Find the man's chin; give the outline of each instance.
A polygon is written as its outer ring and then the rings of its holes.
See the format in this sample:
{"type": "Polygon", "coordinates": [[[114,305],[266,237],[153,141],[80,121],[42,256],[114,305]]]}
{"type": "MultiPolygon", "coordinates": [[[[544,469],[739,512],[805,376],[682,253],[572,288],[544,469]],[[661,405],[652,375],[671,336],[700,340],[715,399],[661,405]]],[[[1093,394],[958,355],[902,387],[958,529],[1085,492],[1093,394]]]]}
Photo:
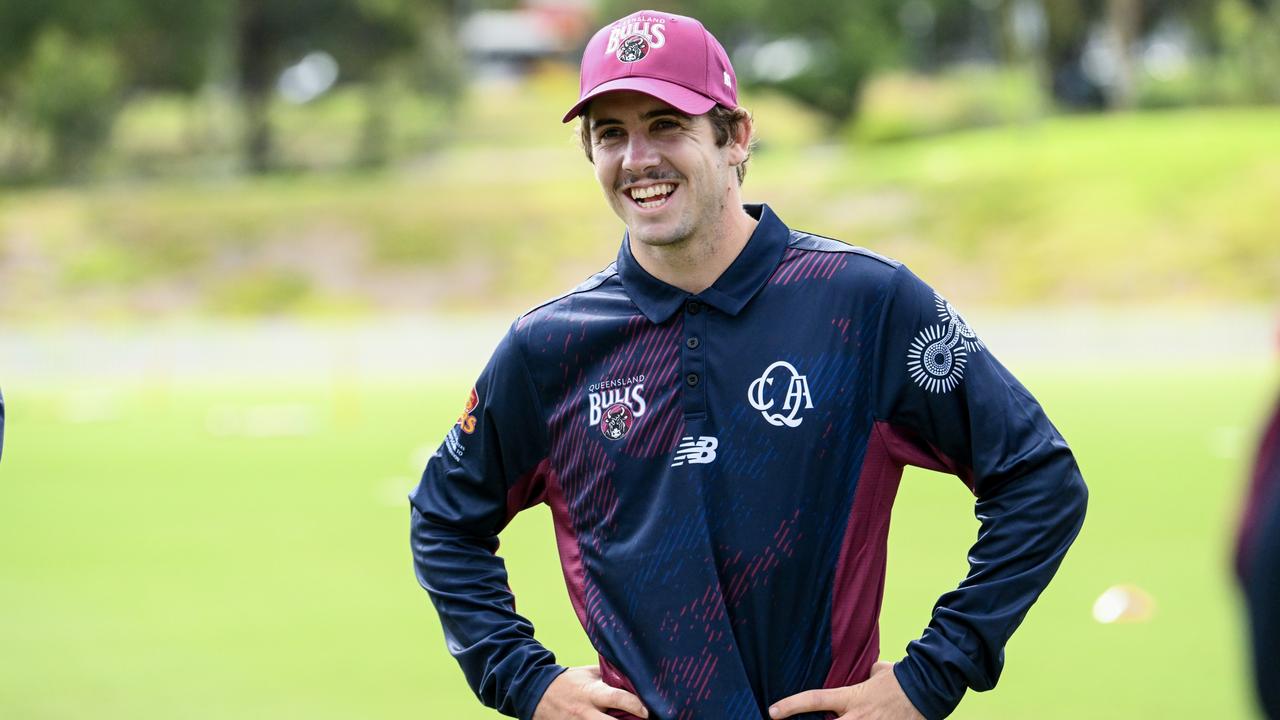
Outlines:
{"type": "Polygon", "coordinates": [[[669,222],[655,222],[654,219],[644,218],[639,220],[633,219],[628,224],[628,235],[633,240],[652,247],[660,247],[672,245],[678,243],[688,235],[678,224],[669,222]]]}
{"type": "Polygon", "coordinates": [[[636,231],[629,229],[629,236],[633,242],[637,242],[649,247],[666,247],[679,243],[684,237],[680,234],[668,232],[647,232],[643,230],[636,231]]]}

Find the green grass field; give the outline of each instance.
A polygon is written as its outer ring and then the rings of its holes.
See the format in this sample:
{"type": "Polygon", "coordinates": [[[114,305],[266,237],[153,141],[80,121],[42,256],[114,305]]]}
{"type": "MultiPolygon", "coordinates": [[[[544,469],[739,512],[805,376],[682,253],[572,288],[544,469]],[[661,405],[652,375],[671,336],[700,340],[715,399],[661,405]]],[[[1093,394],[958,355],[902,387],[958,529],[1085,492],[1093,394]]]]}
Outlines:
{"type": "MultiPolygon", "coordinates": [[[[453,418],[470,380],[433,383],[295,387],[272,384],[209,386],[7,385],[7,438],[0,485],[0,718],[418,718],[494,718],[473,699],[444,645],[434,613],[410,571],[405,494],[453,418]]],[[[1091,488],[1090,517],[1058,577],[1008,647],[1006,673],[995,692],[969,695],[955,718],[1234,718],[1250,716],[1237,603],[1228,568],[1232,524],[1254,428],[1276,386],[1272,371],[1262,362],[1228,367],[1168,369],[1135,365],[1117,372],[1049,370],[1021,373],[1074,447],[1091,488]],[[1155,596],[1153,620],[1144,624],[1100,625],[1090,618],[1091,604],[1106,587],[1134,582],[1155,596]]],[[[885,658],[895,658],[926,623],[933,600],[960,579],[976,528],[967,491],[953,478],[910,471],[898,502],[890,545],[890,568],[882,624],[885,658]]],[[[594,659],[568,604],[544,508],[519,516],[503,540],[520,609],[534,619],[540,638],[570,665],[594,659]]]]}

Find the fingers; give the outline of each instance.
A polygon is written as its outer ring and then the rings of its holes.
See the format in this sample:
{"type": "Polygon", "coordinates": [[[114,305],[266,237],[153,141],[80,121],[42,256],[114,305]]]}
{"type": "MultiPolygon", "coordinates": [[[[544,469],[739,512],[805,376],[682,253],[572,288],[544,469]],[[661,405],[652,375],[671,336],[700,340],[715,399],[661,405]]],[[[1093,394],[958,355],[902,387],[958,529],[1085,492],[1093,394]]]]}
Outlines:
{"type": "Polygon", "coordinates": [[[846,693],[844,687],[834,689],[821,689],[805,691],[781,700],[770,707],[769,716],[775,720],[806,712],[825,711],[841,712],[845,709],[846,693]]]}
{"type": "Polygon", "coordinates": [[[547,720],[551,718],[573,718],[577,720],[615,720],[602,711],[609,709],[618,709],[638,718],[649,718],[649,713],[639,698],[628,691],[613,687],[603,682],[599,666],[582,666],[569,668],[552,682],[535,711],[535,720],[547,720]]]}
{"type": "Polygon", "coordinates": [[[648,711],[638,697],[627,691],[609,686],[602,682],[596,685],[592,693],[592,702],[598,708],[609,708],[622,710],[642,718],[648,718],[648,711]]]}
{"type": "Polygon", "coordinates": [[[878,661],[873,666],[870,672],[870,677],[874,677],[884,672],[892,671],[893,667],[893,663],[888,661],[878,661]]]}

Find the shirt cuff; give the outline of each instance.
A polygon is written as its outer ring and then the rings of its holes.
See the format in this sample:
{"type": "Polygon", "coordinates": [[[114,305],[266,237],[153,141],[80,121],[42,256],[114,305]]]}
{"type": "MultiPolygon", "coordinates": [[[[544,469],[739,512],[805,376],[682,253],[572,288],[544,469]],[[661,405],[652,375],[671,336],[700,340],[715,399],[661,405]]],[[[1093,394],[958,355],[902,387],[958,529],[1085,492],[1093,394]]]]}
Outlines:
{"type": "Polygon", "coordinates": [[[517,704],[518,717],[522,720],[531,720],[546,690],[556,678],[568,668],[555,664],[539,669],[536,673],[527,683],[517,704]]]}
{"type": "Polygon", "coordinates": [[[927,659],[923,659],[914,654],[910,654],[905,658],[893,666],[895,676],[907,697],[926,720],[940,720],[951,714],[958,705],[967,689],[962,677],[957,673],[953,675],[946,672],[943,666],[939,666],[927,659]]]}

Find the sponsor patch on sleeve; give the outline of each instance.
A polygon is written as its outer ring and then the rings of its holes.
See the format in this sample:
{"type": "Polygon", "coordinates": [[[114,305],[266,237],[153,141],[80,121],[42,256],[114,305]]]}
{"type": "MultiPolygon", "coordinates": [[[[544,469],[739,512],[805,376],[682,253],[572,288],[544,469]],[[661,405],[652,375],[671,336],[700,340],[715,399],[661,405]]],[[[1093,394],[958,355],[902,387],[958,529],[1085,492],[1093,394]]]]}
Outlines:
{"type": "Polygon", "coordinates": [[[477,421],[476,417],[472,414],[478,406],[479,399],[477,391],[475,387],[470,390],[470,394],[463,411],[456,423],[458,427],[463,433],[470,434],[474,433],[476,427],[477,421]]]}

